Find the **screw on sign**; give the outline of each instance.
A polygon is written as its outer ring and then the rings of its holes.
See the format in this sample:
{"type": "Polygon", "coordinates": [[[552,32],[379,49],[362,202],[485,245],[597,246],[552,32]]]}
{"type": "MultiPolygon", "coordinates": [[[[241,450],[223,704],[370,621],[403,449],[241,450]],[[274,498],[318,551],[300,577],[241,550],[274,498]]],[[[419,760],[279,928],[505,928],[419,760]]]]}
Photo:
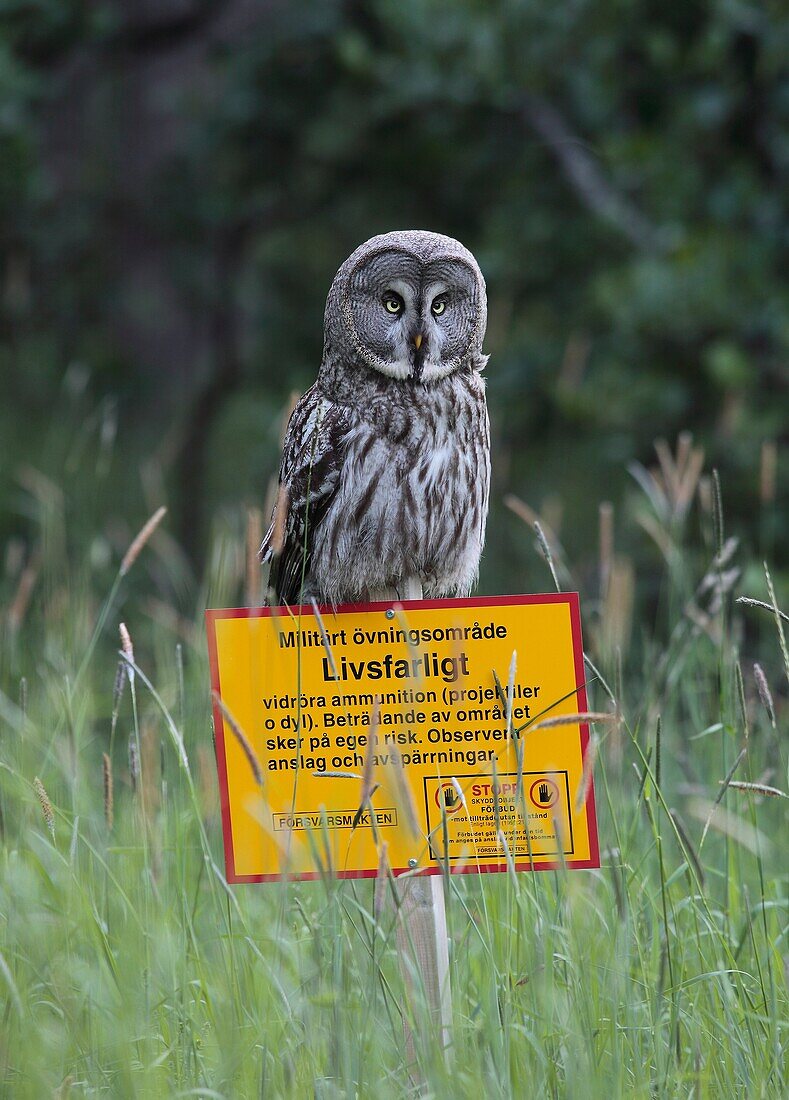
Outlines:
{"type": "Polygon", "coordinates": [[[462,801],[453,783],[449,782],[441,785],[436,791],[434,797],[436,804],[440,809],[443,807],[445,814],[450,815],[456,813],[462,805],[462,801]]]}
{"type": "Polygon", "coordinates": [[[532,803],[539,808],[543,809],[552,807],[559,800],[559,791],[558,787],[554,781],[546,778],[534,780],[529,791],[529,797],[532,803]]]}

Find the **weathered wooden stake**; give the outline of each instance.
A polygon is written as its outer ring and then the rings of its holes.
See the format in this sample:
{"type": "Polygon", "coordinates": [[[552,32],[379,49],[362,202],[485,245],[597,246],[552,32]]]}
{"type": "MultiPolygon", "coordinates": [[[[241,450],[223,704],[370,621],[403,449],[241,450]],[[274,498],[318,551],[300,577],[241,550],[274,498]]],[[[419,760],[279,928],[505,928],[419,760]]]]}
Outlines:
{"type": "MultiPolygon", "coordinates": [[[[428,1028],[430,1035],[438,1037],[446,1058],[451,1046],[452,1007],[445,900],[443,876],[414,874],[395,878],[392,883],[388,876],[378,876],[375,885],[375,909],[389,926],[392,919],[396,919],[396,936],[400,967],[406,987],[410,990],[414,1016],[418,1020],[423,988],[429,1011],[428,1028]],[[398,897],[395,904],[393,889],[398,897]]],[[[416,1040],[404,1014],[405,1043],[407,1065],[414,1066],[416,1059],[416,1040]]],[[[379,599],[422,599],[420,582],[409,582],[404,595],[399,596],[388,591],[379,599]]]]}
{"type": "MultiPolygon", "coordinates": [[[[423,990],[429,1013],[428,1022],[429,1038],[437,1037],[447,1058],[451,1042],[452,1009],[447,930],[443,878],[439,875],[417,875],[397,878],[393,881],[399,906],[396,922],[396,935],[401,973],[410,992],[415,1017],[419,1018],[423,990]]],[[[387,896],[377,906],[382,913],[394,914],[394,903],[390,882],[380,877],[376,882],[377,904],[380,890],[387,896]]],[[[416,1062],[416,1038],[405,1016],[404,1023],[407,1064],[412,1065],[416,1062]]]]}

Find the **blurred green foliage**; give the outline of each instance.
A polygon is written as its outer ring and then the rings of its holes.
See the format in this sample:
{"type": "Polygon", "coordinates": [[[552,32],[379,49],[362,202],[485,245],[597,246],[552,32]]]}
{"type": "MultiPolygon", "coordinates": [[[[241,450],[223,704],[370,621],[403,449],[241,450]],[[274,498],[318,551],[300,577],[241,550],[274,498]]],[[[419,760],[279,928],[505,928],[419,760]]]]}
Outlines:
{"type": "Polygon", "coordinates": [[[489,389],[495,437],[495,525],[481,582],[488,591],[524,588],[522,529],[499,503],[508,490],[552,514],[575,558],[595,555],[597,503],[627,494],[627,461],[653,462],[653,439],[691,429],[721,473],[729,521],[762,554],[787,544],[789,519],[758,484],[762,443],[787,437],[789,313],[786,277],[789,19],[782,3],[543,2],[404,0],[273,2],[58,3],[53,0],[6,0],[0,6],[0,231],[2,262],[0,535],[31,533],[18,469],[31,465],[65,488],[87,537],[135,525],[150,507],[168,499],[185,549],[199,563],[207,544],[208,519],[224,506],[263,501],[267,478],[276,470],[280,413],[291,391],[312,382],[321,352],[323,300],[336,267],[358,243],[375,232],[421,226],[456,235],[475,251],[490,286],[489,389]],[[88,476],[82,452],[96,456],[88,476]]]}

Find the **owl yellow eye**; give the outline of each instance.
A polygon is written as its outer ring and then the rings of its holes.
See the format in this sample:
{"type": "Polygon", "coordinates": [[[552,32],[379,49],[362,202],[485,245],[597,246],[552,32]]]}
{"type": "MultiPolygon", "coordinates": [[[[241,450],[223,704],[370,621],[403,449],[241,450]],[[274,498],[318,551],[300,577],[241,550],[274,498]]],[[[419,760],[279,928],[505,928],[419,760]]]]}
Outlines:
{"type": "Polygon", "coordinates": [[[431,306],[431,310],[434,316],[437,317],[441,316],[444,312],[446,308],[446,301],[441,298],[434,300],[431,306]]]}
{"type": "Polygon", "coordinates": [[[383,303],[385,308],[390,314],[397,315],[402,312],[403,306],[402,300],[399,296],[392,293],[393,294],[387,294],[383,299],[383,303]]]}

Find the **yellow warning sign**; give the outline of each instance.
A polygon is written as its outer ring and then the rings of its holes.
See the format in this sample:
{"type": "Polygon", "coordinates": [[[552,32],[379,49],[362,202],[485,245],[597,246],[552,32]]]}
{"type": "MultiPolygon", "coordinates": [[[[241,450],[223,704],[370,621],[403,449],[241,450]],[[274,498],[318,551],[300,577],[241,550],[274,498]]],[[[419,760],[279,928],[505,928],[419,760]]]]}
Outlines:
{"type": "Polygon", "coordinates": [[[577,593],[456,600],[388,602],[330,608],[269,608],[211,610],[206,613],[227,876],[230,882],[272,881],[284,876],[310,878],[329,872],[345,878],[376,875],[383,842],[394,873],[415,867],[438,874],[442,867],[454,873],[599,865],[593,786],[589,783],[579,804],[588,731],[584,725],[546,721],[587,710],[577,593]]]}

